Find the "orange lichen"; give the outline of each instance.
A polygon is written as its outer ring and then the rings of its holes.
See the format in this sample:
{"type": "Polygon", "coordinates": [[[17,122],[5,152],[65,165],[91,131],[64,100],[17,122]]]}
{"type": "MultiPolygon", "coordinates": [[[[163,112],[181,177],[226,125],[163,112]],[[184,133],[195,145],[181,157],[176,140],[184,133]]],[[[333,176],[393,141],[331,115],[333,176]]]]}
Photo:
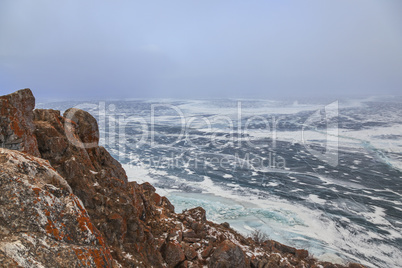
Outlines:
{"type": "Polygon", "coordinates": [[[55,238],[59,240],[62,240],[63,237],[60,235],[60,231],[58,229],[50,219],[48,219],[48,222],[45,228],[46,228],[46,232],[49,234],[50,234],[55,238]]]}
{"type": "Polygon", "coordinates": [[[93,233],[94,233],[94,228],[89,218],[86,214],[86,210],[81,206],[81,204],[75,196],[74,196],[73,200],[76,205],[80,210],[80,212],[78,216],[77,217],[78,224],[82,231],[86,231],[88,230],[93,233]]]}
{"type": "Polygon", "coordinates": [[[87,251],[86,249],[74,248],[77,257],[80,261],[83,266],[91,266],[91,260],[95,265],[97,267],[108,267],[107,258],[111,260],[111,256],[108,251],[100,250],[88,249],[87,251]]]}
{"type": "Polygon", "coordinates": [[[48,217],[50,217],[50,212],[48,210],[44,209],[45,215],[48,217]]]}
{"type": "Polygon", "coordinates": [[[120,215],[117,213],[113,213],[110,217],[110,219],[118,219],[122,218],[121,215],[120,215]]]}
{"type": "Polygon", "coordinates": [[[81,262],[84,266],[87,266],[86,260],[88,259],[86,255],[85,255],[83,250],[81,249],[73,248],[73,249],[75,252],[77,257],[81,262]]]}
{"type": "Polygon", "coordinates": [[[94,250],[90,249],[89,251],[91,254],[93,258],[94,264],[95,262],[96,267],[105,267],[105,260],[100,251],[101,250],[94,250]]]}
{"type": "Polygon", "coordinates": [[[39,194],[42,190],[40,188],[34,187],[32,189],[35,193],[38,197],[39,195],[39,194]]]}
{"type": "Polygon", "coordinates": [[[24,130],[21,129],[17,119],[16,118],[12,118],[12,121],[10,126],[13,131],[18,137],[22,137],[24,133],[24,130]]]}

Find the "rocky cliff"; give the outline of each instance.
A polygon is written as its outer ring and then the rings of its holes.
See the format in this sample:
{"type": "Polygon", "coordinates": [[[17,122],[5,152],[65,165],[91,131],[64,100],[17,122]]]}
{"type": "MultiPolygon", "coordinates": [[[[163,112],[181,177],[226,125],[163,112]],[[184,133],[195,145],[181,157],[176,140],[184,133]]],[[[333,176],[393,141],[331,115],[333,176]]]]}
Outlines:
{"type": "MultiPolygon", "coordinates": [[[[0,98],[0,148],[0,172],[0,262],[2,267],[225,267],[345,267],[328,263],[321,263],[310,257],[306,250],[299,250],[271,240],[259,241],[244,237],[225,224],[217,224],[206,220],[204,208],[196,208],[176,214],[174,208],[167,198],[159,196],[152,185],[145,183],[140,185],[135,182],[128,182],[125,172],[119,163],[102,147],[98,145],[99,137],[97,122],[89,113],[76,109],[69,109],[62,116],[58,110],[34,110],[34,97],[28,88],[0,98]]],[[[363,267],[357,264],[351,264],[347,267],[363,267]]]]}

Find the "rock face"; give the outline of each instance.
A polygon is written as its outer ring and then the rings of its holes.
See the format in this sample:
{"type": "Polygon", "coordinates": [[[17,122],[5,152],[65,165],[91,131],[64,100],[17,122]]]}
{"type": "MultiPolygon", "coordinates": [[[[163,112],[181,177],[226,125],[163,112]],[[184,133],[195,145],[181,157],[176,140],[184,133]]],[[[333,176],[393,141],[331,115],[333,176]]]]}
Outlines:
{"type": "MultiPolygon", "coordinates": [[[[34,110],[35,134],[37,138],[40,152],[43,158],[49,160],[50,164],[63,176],[72,188],[74,193],[82,200],[94,224],[100,231],[109,246],[113,248],[111,251],[114,258],[125,267],[136,266],[141,267],[160,267],[163,260],[153,236],[144,221],[155,212],[155,193],[150,194],[148,189],[144,189],[135,182],[128,182],[125,172],[119,163],[102,147],[98,147],[98,131],[96,121],[89,113],[76,109],[68,109],[65,114],[69,113],[74,122],[60,115],[59,111],[49,110],[34,110]],[[86,144],[93,143],[89,148],[85,148],[84,140],[86,144]],[[150,201],[143,194],[149,194],[150,201]]],[[[168,203],[160,198],[158,205],[161,206],[168,203]]]]}
{"type": "Polygon", "coordinates": [[[244,268],[249,267],[246,257],[244,253],[240,247],[236,245],[232,242],[228,240],[226,240],[219,244],[216,248],[214,252],[209,261],[209,267],[216,268],[224,267],[227,268],[233,267],[244,268]]]}
{"type": "Polygon", "coordinates": [[[35,136],[33,135],[34,129],[32,121],[33,117],[33,110],[35,106],[35,99],[30,89],[23,89],[5,96],[0,96],[0,147],[26,152],[34,156],[40,157],[35,136]]]}
{"type": "Polygon", "coordinates": [[[18,265],[24,267],[76,267],[83,266],[112,267],[113,260],[100,232],[94,227],[80,200],[75,196],[67,183],[50,165],[47,161],[19,152],[0,148],[0,168],[1,172],[0,181],[0,204],[1,208],[0,219],[0,262],[3,267],[14,267],[18,265]]]}
{"type": "Polygon", "coordinates": [[[35,158],[25,153],[0,149],[0,187],[3,194],[0,199],[0,263],[7,267],[203,267],[345,267],[340,265],[320,263],[308,256],[308,252],[283,245],[274,241],[256,242],[237,233],[226,224],[217,224],[207,221],[205,210],[199,207],[176,214],[172,205],[167,198],[159,196],[152,185],[145,183],[140,185],[135,182],[128,182],[126,174],[121,165],[102,147],[98,145],[99,132],[96,120],[87,112],[77,109],[68,109],[62,117],[59,111],[39,109],[32,112],[34,101],[31,91],[26,89],[0,98],[0,113],[0,123],[3,142],[0,146],[26,152],[44,159],[35,158]],[[21,122],[18,128],[12,122],[21,122]]]}

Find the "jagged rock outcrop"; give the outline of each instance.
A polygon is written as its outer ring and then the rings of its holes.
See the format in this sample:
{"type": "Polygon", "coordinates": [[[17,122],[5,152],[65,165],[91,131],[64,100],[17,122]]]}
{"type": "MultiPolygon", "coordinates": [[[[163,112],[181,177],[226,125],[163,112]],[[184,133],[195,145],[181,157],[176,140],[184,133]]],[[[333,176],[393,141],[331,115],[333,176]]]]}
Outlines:
{"type": "Polygon", "coordinates": [[[33,110],[35,106],[35,99],[30,89],[23,89],[11,94],[3,96],[0,96],[0,147],[26,152],[34,156],[40,157],[35,136],[33,135],[34,129],[32,121],[33,117],[33,110]]]}
{"type": "MultiPolygon", "coordinates": [[[[196,208],[177,214],[168,199],[157,194],[154,187],[148,183],[139,185],[135,182],[128,182],[124,169],[103,147],[99,146],[99,130],[95,119],[87,112],[77,109],[69,109],[62,116],[59,111],[40,109],[32,111],[33,107],[32,98],[19,98],[20,103],[6,106],[13,108],[18,120],[27,124],[16,134],[9,113],[11,108],[4,109],[0,106],[0,118],[7,120],[0,123],[2,133],[8,133],[7,140],[18,140],[18,145],[14,149],[41,156],[49,162],[20,153],[14,152],[18,157],[27,159],[25,164],[5,160],[0,156],[0,168],[12,173],[21,172],[26,183],[22,183],[8,175],[0,178],[1,188],[6,190],[8,195],[12,197],[12,186],[25,193],[32,204],[31,212],[12,225],[14,221],[6,220],[10,213],[16,217],[25,213],[25,203],[9,201],[0,199],[0,213],[4,219],[0,223],[0,233],[5,230],[6,238],[5,243],[12,241],[22,241],[10,251],[6,247],[0,248],[0,256],[9,267],[17,266],[17,262],[30,261],[44,261],[51,252],[61,253],[61,258],[42,264],[46,267],[58,267],[56,262],[68,257],[72,267],[80,261],[82,266],[97,267],[176,267],[319,267],[344,267],[320,262],[308,257],[308,252],[283,245],[274,241],[258,243],[250,238],[246,238],[230,228],[227,224],[217,224],[206,220],[205,209],[196,208]],[[56,207],[42,212],[53,224],[35,214],[35,205],[39,204],[43,210],[51,200],[55,200],[56,207]],[[85,224],[94,236],[84,230],[82,222],[75,219],[85,217],[85,224]],[[13,229],[18,227],[29,233],[29,239],[13,229]],[[45,171],[54,175],[51,179],[39,172],[46,166],[45,171]],[[31,259],[42,250],[45,257],[38,259],[31,259]],[[38,216],[43,222],[30,221],[38,216]],[[74,246],[80,247],[80,251],[69,250],[74,246]],[[32,173],[32,167],[38,165],[36,173],[32,173]],[[75,242],[70,246],[68,236],[75,242]],[[19,252],[17,258],[12,252],[19,252]],[[34,197],[41,198],[35,203],[34,197]],[[32,190],[35,187],[42,190],[32,190]],[[36,181],[38,176],[41,182],[36,181]],[[66,213],[69,208],[70,214],[66,213]]],[[[31,92],[27,89],[17,95],[29,96],[31,92]]],[[[0,99],[19,99],[11,94],[0,99]]],[[[4,151],[9,155],[5,158],[10,160],[11,151],[4,151]]],[[[26,267],[30,267],[26,262],[19,265],[26,267]]]]}
{"type": "Polygon", "coordinates": [[[77,267],[81,266],[104,267],[112,267],[113,259],[100,233],[93,225],[79,198],[74,195],[69,185],[50,165],[48,161],[19,152],[0,148],[0,229],[0,267],[77,267]]]}
{"type": "Polygon", "coordinates": [[[144,222],[147,217],[151,217],[155,210],[154,205],[162,206],[169,205],[168,200],[159,197],[160,201],[155,204],[156,197],[149,201],[145,196],[148,190],[133,182],[128,182],[124,169],[103,147],[98,146],[98,139],[99,135],[95,119],[88,113],[78,109],[68,109],[65,114],[71,113],[72,121],[60,115],[59,111],[49,110],[34,110],[35,134],[38,140],[38,146],[43,158],[48,160],[51,164],[67,181],[75,193],[83,202],[94,224],[101,232],[107,243],[111,248],[112,255],[123,267],[161,267],[163,259],[152,234],[144,222]]]}

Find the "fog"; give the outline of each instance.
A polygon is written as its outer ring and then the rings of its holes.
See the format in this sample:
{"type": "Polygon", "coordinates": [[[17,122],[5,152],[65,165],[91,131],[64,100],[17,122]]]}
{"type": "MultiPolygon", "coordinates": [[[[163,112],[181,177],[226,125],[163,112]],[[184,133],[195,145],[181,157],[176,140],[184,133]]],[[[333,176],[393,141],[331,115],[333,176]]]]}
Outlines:
{"type": "Polygon", "coordinates": [[[402,0],[348,0],[326,1],[315,0],[249,1],[63,1],[38,0],[34,1],[4,0],[0,2],[0,94],[9,93],[21,88],[29,87],[40,98],[275,98],[294,98],[310,96],[394,95],[402,93],[402,0]]]}

